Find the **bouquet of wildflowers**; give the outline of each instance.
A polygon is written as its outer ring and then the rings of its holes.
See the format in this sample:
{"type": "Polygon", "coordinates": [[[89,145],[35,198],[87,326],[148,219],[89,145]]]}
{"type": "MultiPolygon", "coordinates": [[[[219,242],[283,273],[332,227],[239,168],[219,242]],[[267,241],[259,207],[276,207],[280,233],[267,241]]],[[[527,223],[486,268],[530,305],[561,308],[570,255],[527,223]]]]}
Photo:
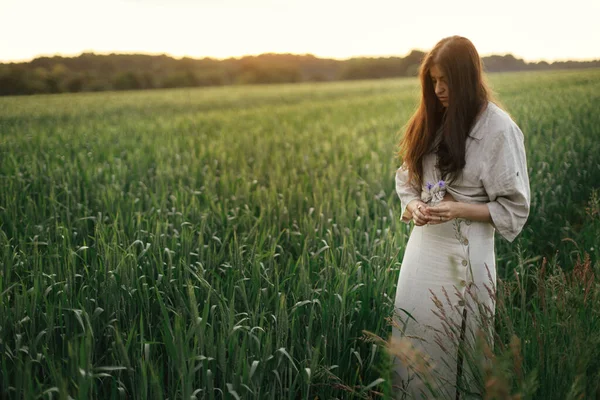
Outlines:
{"type": "Polygon", "coordinates": [[[428,181],[422,190],[421,195],[421,200],[429,205],[434,206],[441,202],[444,197],[446,193],[446,184],[443,179],[434,184],[428,181]]]}

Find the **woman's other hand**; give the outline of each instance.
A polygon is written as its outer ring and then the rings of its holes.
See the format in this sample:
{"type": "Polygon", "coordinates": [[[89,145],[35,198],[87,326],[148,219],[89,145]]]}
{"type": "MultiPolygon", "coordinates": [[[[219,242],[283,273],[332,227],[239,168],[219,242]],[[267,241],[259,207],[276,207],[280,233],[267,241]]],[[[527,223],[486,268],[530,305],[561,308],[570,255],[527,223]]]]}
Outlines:
{"type": "Polygon", "coordinates": [[[415,225],[419,226],[426,225],[429,221],[429,213],[427,204],[420,200],[414,199],[407,205],[407,209],[411,212],[413,221],[414,221],[415,225]]]}

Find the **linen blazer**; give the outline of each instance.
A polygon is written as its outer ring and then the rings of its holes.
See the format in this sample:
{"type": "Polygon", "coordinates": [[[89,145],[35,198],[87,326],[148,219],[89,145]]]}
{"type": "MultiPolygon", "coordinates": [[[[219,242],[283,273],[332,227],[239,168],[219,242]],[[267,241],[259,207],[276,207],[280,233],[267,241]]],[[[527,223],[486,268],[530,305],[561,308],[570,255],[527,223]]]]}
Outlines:
{"type": "MultiPolygon", "coordinates": [[[[491,216],[493,228],[511,243],[522,229],[529,215],[530,205],[530,188],[523,132],[506,112],[490,101],[485,110],[479,115],[466,140],[465,166],[455,181],[446,184],[446,191],[450,193],[456,201],[470,203],[483,203],[487,205],[491,216]]],[[[412,220],[412,213],[406,208],[409,202],[415,199],[425,199],[426,189],[425,182],[436,182],[441,174],[435,165],[436,155],[432,151],[423,158],[423,184],[421,188],[408,181],[408,171],[404,162],[397,170],[395,179],[396,190],[401,202],[401,221],[407,224],[412,220]]]]}

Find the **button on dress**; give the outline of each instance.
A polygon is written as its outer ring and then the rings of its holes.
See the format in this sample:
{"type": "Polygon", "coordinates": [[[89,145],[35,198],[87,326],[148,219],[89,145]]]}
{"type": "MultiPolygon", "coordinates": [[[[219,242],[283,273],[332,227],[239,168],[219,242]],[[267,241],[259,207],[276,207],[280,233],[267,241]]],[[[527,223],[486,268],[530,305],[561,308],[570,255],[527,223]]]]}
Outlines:
{"type": "MultiPolygon", "coordinates": [[[[459,202],[486,204],[493,222],[472,221],[460,218],[433,225],[413,226],[402,261],[395,297],[395,310],[392,343],[402,343],[417,351],[394,357],[393,384],[403,388],[396,388],[396,398],[433,399],[432,389],[438,393],[437,398],[457,399],[457,386],[463,388],[460,392],[476,391],[472,382],[475,371],[471,371],[464,360],[465,354],[459,350],[474,346],[479,327],[488,341],[492,344],[493,322],[495,308],[496,270],[494,236],[496,231],[511,243],[520,232],[529,216],[530,190],[523,133],[507,113],[492,102],[488,102],[486,109],[480,114],[466,140],[465,168],[453,183],[436,185],[452,195],[459,202]],[[425,355],[425,369],[418,368],[416,362],[419,353],[425,355]],[[432,386],[425,385],[426,375],[432,382],[432,386]],[[478,299],[479,307],[473,299],[478,299]]],[[[436,157],[433,151],[423,158],[423,186],[419,188],[409,182],[405,163],[396,172],[396,190],[401,202],[401,220],[408,225],[413,217],[406,207],[411,200],[420,199],[429,204],[439,204],[440,197],[432,192],[432,186],[439,182],[440,172],[436,167],[436,157]]]]}

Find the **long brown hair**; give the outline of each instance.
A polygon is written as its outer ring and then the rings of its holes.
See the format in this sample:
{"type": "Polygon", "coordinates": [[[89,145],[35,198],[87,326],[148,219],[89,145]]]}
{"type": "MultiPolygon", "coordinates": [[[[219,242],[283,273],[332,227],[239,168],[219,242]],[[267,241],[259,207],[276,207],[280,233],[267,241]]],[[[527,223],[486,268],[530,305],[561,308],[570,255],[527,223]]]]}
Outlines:
{"type": "Polygon", "coordinates": [[[461,36],[453,36],[441,39],[424,58],[419,68],[419,75],[422,91],[421,99],[418,108],[406,125],[406,130],[399,144],[398,157],[405,162],[408,167],[410,180],[416,183],[419,188],[422,184],[422,158],[429,152],[438,129],[442,129],[442,138],[436,150],[439,158],[438,166],[445,180],[453,181],[465,165],[465,147],[466,139],[480,110],[490,101],[497,103],[485,81],[482,63],[478,53],[471,41],[461,36]],[[430,74],[430,68],[436,64],[444,73],[448,87],[448,108],[444,108],[436,95],[430,74]]]}

